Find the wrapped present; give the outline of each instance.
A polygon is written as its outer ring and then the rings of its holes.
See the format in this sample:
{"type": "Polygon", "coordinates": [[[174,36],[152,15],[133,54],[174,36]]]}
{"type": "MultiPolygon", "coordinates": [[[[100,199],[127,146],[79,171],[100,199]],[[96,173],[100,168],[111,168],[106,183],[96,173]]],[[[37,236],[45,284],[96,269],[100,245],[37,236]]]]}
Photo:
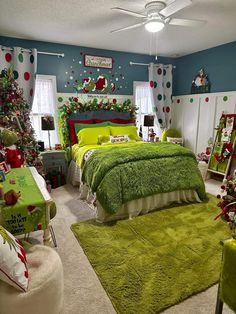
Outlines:
{"type": "Polygon", "coordinates": [[[66,182],[64,174],[63,175],[60,171],[54,170],[50,172],[46,175],[46,180],[50,182],[52,190],[53,189],[54,189],[60,186],[65,184],[66,182]]]}

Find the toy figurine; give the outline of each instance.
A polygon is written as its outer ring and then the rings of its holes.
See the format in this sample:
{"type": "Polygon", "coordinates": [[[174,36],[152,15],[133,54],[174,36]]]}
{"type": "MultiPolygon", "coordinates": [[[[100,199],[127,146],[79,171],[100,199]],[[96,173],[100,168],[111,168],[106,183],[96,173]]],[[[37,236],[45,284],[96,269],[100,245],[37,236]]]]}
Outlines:
{"type": "Polygon", "coordinates": [[[157,133],[155,133],[153,128],[151,128],[149,132],[149,140],[150,142],[154,142],[154,141],[156,134],[157,133]]]}

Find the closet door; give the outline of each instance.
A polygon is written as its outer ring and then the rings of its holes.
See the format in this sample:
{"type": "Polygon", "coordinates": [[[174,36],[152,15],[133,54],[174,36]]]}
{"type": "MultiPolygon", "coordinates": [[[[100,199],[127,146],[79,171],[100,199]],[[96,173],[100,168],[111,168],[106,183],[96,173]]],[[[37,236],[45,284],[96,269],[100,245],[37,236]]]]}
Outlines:
{"type": "Polygon", "coordinates": [[[172,128],[176,129],[181,132],[182,135],[183,131],[183,112],[184,108],[183,103],[183,98],[185,97],[181,96],[183,97],[178,97],[174,98],[173,102],[172,111],[172,117],[171,115],[172,123],[172,128]]]}
{"type": "Polygon", "coordinates": [[[183,134],[182,134],[184,138],[184,146],[190,148],[195,154],[196,152],[197,137],[198,129],[198,124],[199,104],[199,96],[193,95],[186,97],[183,102],[183,134]]]}
{"type": "Polygon", "coordinates": [[[196,153],[198,153],[205,152],[208,145],[208,141],[211,137],[214,140],[215,114],[216,108],[216,96],[212,96],[209,94],[205,94],[204,96],[200,96],[199,107],[199,112],[198,131],[197,144],[196,153]]]}
{"type": "Polygon", "coordinates": [[[174,103],[172,115],[172,127],[178,129],[181,133],[184,140],[184,146],[190,148],[195,154],[196,150],[197,138],[198,123],[199,101],[199,95],[191,95],[189,96],[184,96],[176,97],[174,103]]]}

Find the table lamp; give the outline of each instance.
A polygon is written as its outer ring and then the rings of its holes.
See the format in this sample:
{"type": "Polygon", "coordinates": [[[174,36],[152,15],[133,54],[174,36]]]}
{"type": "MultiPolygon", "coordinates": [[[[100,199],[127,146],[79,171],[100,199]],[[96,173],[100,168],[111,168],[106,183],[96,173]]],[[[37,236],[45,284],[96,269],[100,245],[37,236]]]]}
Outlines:
{"type": "Polygon", "coordinates": [[[154,125],[154,115],[144,115],[144,126],[147,127],[148,127],[148,132],[147,141],[149,141],[149,127],[153,127],[154,125]]]}
{"type": "Polygon", "coordinates": [[[48,131],[49,147],[50,151],[51,150],[50,133],[51,130],[55,130],[54,119],[54,117],[52,116],[46,115],[42,117],[41,118],[41,129],[44,130],[48,131]]]}

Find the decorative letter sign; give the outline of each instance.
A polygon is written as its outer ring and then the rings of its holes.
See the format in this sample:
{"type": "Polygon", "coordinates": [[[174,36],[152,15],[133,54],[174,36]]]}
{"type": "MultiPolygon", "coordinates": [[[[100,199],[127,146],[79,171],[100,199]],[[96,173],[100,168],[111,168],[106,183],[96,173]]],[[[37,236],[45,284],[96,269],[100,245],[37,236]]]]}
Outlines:
{"type": "Polygon", "coordinates": [[[87,67],[103,68],[112,69],[112,58],[108,57],[96,56],[89,55],[85,55],[84,58],[84,65],[87,67]]]}

